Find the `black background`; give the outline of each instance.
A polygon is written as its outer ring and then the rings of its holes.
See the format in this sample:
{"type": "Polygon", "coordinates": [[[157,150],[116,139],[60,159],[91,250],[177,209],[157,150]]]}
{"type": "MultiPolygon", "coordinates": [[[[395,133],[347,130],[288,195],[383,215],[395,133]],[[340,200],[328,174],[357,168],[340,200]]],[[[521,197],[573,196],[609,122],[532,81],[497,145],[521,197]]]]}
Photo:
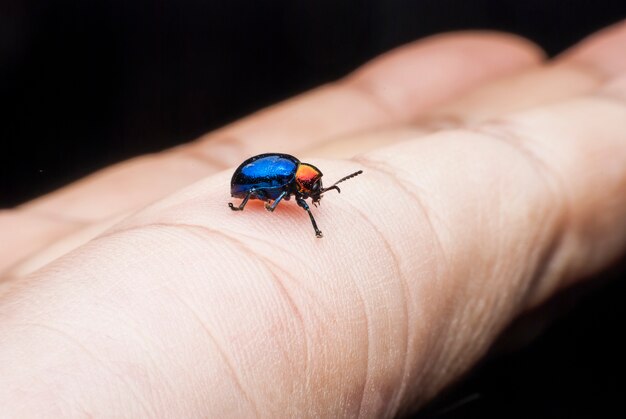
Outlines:
{"type": "MultiPolygon", "coordinates": [[[[309,0],[190,0],[26,1],[2,0],[0,12],[0,207],[11,207],[116,161],[184,142],[257,109],[343,75],[374,56],[393,47],[430,34],[457,29],[500,29],[531,38],[552,56],[596,30],[626,17],[626,1],[458,0],[309,0]]],[[[602,276],[595,287],[576,303],[577,291],[559,297],[567,312],[524,350],[502,351],[429,408],[422,416],[450,418],[473,417],[626,417],[623,355],[624,281],[626,270],[622,267],[602,276]]],[[[546,314],[542,311],[526,324],[534,324],[546,314]]]]}

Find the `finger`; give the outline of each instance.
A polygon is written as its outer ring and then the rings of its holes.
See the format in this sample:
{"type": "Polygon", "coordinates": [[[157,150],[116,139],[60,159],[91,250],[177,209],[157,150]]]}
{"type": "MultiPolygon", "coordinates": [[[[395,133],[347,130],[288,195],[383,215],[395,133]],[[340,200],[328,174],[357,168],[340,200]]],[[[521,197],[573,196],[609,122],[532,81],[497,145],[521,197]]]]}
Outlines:
{"type": "Polygon", "coordinates": [[[383,136],[379,130],[364,134],[360,133],[313,143],[305,154],[335,158],[345,158],[392,143],[414,138],[431,133],[437,130],[471,126],[499,116],[544,104],[551,103],[591,92],[613,77],[626,72],[626,60],[622,51],[626,42],[626,21],[594,34],[553,61],[541,67],[530,68],[515,74],[488,82],[451,101],[420,115],[412,124],[386,128],[383,136]]]}
{"type": "Polygon", "coordinates": [[[314,161],[332,179],[362,168],[366,172],[348,183],[340,196],[326,197],[316,216],[327,237],[316,240],[305,214],[296,205],[283,205],[272,215],[254,202],[242,213],[232,213],[224,203],[228,172],[219,173],[137,214],[108,233],[55,262],[4,296],[1,306],[10,307],[0,325],[4,336],[0,359],[12,359],[16,352],[32,360],[26,372],[14,362],[6,367],[9,386],[0,386],[0,399],[11,408],[17,401],[1,397],[17,387],[22,405],[34,406],[38,395],[50,395],[49,377],[66,362],[74,373],[55,389],[54,397],[94,411],[120,412],[140,399],[153,416],[238,415],[293,416],[306,411],[313,416],[393,416],[404,409],[421,404],[470,367],[517,314],[612,261],[626,246],[626,149],[622,133],[626,131],[626,78],[609,84],[602,93],[517,114],[470,131],[442,132],[417,141],[408,141],[363,155],[354,162],[314,161]],[[141,370],[139,380],[120,383],[121,371],[141,370]],[[93,358],[107,360],[107,368],[93,373],[93,358]],[[51,356],[41,357],[33,342],[44,344],[51,356]],[[22,325],[25,318],[48,328],[22,325]],[[71,344],[56,336],[72,336],[71,344]]]}
{"type": "Polygon", "coordinates": [[[615,77],[623,74],[626,67],[626,58],[623,54],[619,54],[616,45],[624,44],[626,25],[625,19],[590,36],[585,42],[581,43],[562,54],[562,58],[576,62],[585,67],[591,62],[597,62],[602,63],[602,71],[608,75],[615,77]]]}
{"type": "Polygon", "coordinates": [[[292,152],[312,141],[399,121],[408,116],[417,115],[428,106],[445,100],[485,80],[518,70],[537,62],[540,55],[536,48],[527,42],[509,35],[497,34],[466,33],[437,36],[396,50],[376,60],[343,81],[325,86],[262,112],[202,138],[190,147],[137,158],[108,168],[58,191],[26,204],[17,210],[0,213],[0,225],[12,225],[14,230],[20,232],[17,238],[10,229],[3,229],[0,251],[5,256],[0,262],[0,271],[58,237],[59,231],[72,232],[80,225],[103,220],[140,207],[179,188],[258,152],[270,149],[292,152]],[[39,229],[21,228],[24,223],[36,223],[43,226],[39,229]]]}

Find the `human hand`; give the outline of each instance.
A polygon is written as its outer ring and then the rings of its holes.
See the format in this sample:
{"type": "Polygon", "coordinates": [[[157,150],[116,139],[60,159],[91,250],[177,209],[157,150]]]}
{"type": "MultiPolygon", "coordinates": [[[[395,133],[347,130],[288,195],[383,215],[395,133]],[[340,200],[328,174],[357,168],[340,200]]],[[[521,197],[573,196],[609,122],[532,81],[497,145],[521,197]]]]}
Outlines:
{"type": "Polygon", "coordinates": [[[0,216],[4,277],[0,307],[0,405],[15,417],[51,415],[172,416],[388,416],[420,406],[475,363],[512,319],[563,288],[599,270],[624,252],[626,233],[626,64],[622,52],[626,43],[625,24],[591,38],[549,64],[543,62],[537,49],[520,39],[498,34],[450,34],[427,39],[385,55],[341,82],[327,86],[264,111],[182,147],[122,163],[0,216]],[[361,168],[365,171],[337,196],[328,197],[314,213],[326,238],[315,239],[305,213],[293,203],[283,203],[270,215],[255,201],[241,214],[233,214],[227,207],[231,170],[247,156],[268,151],[288,152],[318,166],[329,181],[361,168]]]}

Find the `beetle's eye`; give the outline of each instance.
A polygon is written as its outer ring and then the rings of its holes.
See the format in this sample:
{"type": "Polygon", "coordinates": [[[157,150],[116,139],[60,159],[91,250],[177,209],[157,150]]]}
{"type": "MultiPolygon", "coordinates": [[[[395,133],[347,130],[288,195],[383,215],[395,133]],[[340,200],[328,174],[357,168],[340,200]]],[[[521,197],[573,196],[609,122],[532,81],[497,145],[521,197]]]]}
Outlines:
{"type": "Polygon", "coordinates": [[[313,192],[317,192],[320,188],[320,183],[322,183],[318,181],[313,184],[312,189],[313,192]]]}

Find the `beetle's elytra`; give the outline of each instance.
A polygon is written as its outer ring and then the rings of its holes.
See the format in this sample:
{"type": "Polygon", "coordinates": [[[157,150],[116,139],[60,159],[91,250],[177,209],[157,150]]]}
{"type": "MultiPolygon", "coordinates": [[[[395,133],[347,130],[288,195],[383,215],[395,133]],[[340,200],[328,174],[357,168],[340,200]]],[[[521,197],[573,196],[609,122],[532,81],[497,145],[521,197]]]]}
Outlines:
{"type": "Polygon", "coordinates": [[[235,171],[231,180],[231,197],[244,199],[239,206],[228,204],[233,211],[242,211],[250,199],[257,199],[265,201],[265,208],[272,213],[281,200],[290,200],[291,195],[295,196],[297,204],[305,210],[309,216],[317,237],[321,238],[324,234],[319,230],[308,205],[305,200],[311,198],[314,205],[319,204],[324,193],[334,189],[341,192],[337,184],[362,173],[360,170],[342,178],[329,187],[324,189],[321,179],[323,175],[321,171],[313,165],[301,162],[295,157],[287,154],[267,153],[251,157],[244,161],[235,171]]]}

